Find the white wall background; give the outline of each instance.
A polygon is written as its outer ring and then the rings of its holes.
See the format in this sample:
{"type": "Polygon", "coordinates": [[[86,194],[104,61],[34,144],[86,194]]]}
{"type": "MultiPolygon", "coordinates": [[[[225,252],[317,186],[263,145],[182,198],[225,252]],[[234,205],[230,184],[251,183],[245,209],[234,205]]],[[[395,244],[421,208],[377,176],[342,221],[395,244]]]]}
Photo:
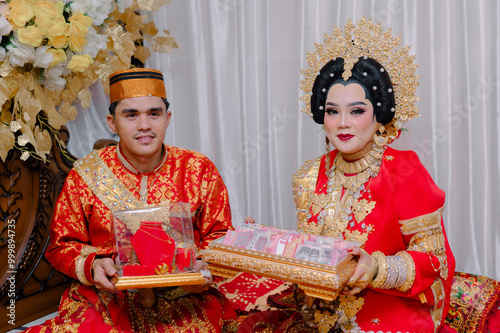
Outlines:
{"type": "MultiPolygon", "coordinates": [[[[228,187],[234,224],[242,224],[245,216],[250,215],[262,223],[285,228],[295,228],[294,206],[291,191],[291,176],[304,160],[319,156],[324,150],[323,138],[319,126],[299,111],[303,106],[299,99],[300,69],[304,68],[306,51],[313,51],[315,42],[323,42],[323,33],[331,33],[333,26],[343,26],[350,17],[356,21],[364,15],[381,22],[384,28],[392,28],[394,34],[402,37],[403,44],[410,45],[419,67],[421,82],[418,92],[422,99],[419,104],[421,116],[405,125],[410,132],[393,144],[394,148],[415,150],[436,182],[447,194],[445,217],[446,230],[457,261],[457,270],[484,275],[500,280],[500,168],[499,164],[500,86],[500,2],[493,0],[376,0],[173,0],[151,16],[160,29],[168,29],[182,47],[169,55],[153,54],[146,66],[164,71],[173,116],[165,143],[202,152],[216,163],[228,187]]],[[[93,86],[94,98],[90,109],[80,111],[77,120],[67,125],[71,130],[70,152],[80,157],[91,151],[94,140],[112,136],[105,123],[109,102],[101,87],[93,86]]]]}

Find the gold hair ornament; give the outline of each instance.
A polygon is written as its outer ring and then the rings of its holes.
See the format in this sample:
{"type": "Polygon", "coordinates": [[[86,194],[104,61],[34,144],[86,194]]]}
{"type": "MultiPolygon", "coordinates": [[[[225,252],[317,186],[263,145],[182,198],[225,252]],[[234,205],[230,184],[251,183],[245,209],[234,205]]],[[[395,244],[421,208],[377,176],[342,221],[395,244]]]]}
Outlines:
{"type": "Polygon", "coordinates": [[[400,37],[393,37],[390,29],[384,32],[380,23],[376,23],[372,20],[364,17],[354,25],[351,19],[346,24],[343,30],[335,26],[332,35],[325,34],[323,44],[315,43],[316,52],[308,52],[306,59],[308,67],[300,72],[305,76],[301,83],[301,88],[306,94],[299,98],[306,104],[301,111],[312,117],[310,98],[314,82],[322,67],[331,60],[341,56],[344,60],[344,72],[342,76],[346,82],[349,78],[353,67],[360,57],[366,56],[374,59],[382,65],[390,76],[393,86],[396,104],[394,121],[392,123],[396,130],[400,128],[398,120],[406,121],[419,116],[416,104],[420,99],[416,94],[420,76],[415,73],[418,66],[414,61],[415,56],[409,54],[410,46],[400,47],[400,37]]]}

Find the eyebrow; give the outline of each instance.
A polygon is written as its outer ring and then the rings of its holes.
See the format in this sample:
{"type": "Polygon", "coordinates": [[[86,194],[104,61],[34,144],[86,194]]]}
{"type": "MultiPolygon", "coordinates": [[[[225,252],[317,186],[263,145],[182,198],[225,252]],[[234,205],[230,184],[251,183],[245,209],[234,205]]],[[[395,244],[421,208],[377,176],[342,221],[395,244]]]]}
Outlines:
{"type": "MultiPolygon", "coordinates": [[[[149,109],[143,112],[155,112],[164,111],[164,108],[162,107],[153,107],[149,109]]],[[[123,109],[121,112],[124,114],[135,112],[142,112],[137,109],[133,108],[126,108],[128,109],[123,109]]]]}
{"type": "MultiPolygon", "coordinates": [[[[362,105],[366,106],[367,104],[361,101],[356,101],[358,102],[354,102],[350,103],[347,105],[348,107],[353,106],[362,105]]],[[[327,102],[326,105],[339,106],[339,104],[331,102],[327,102]]]]}

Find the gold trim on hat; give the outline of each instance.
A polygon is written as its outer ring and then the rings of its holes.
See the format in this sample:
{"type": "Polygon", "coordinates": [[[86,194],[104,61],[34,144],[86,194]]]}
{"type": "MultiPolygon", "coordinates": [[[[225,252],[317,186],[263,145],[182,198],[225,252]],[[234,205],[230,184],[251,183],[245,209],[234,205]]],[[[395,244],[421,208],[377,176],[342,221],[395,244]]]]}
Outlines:
{"type": "Polygon", "coordinates": [[[147,96],[153,96],[167,98],[162,72],[153,69],[135,68],[133,69],[123,70],[112,74],[109,79],[110,85],[110,102],[111,104],[118,101],[129,98],[147,96]]]}

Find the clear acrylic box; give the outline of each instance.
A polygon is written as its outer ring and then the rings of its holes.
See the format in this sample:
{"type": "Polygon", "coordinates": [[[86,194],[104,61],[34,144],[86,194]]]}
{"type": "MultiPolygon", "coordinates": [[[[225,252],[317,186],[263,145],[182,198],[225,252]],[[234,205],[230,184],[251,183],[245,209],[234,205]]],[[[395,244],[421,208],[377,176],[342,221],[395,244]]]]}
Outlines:
{"type": "Polygon", "coordinates": [[[190,204],[181,202],[163,206],[151,207],[113,212],[114,237],[117,253],[115,259],[115,265],[117,270],[116,289],[146,288],[202,284],[205,280],[196,268],[196,246],[194,240],[190,204]]]}

